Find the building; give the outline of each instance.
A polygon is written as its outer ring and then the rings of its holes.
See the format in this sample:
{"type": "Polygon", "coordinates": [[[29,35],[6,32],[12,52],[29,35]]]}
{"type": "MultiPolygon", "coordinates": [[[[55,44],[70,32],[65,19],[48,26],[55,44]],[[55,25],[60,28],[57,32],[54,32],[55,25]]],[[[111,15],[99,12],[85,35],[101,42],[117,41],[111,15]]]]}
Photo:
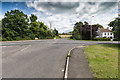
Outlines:
{"type": "Polygon", "coordinates": [[[113,27],[109,27],[109,31],[110,29],[112,32],[113,27]]]}
{"type": "Polygon", "coordinates": [[[97,36],[97,32],[96,31],[98,30],[99,26],[97,25],[90,25],[86,22],[84,22],[84,26],[83,24],[81,31],[82,35],[82,39],[91,39],[91,26],[92,28],[92,38],[97,36]]]}
{"type": "Polygon", "coordinates": [[[114,34],[109,28],[105,29],[100,28],[99,30],[98,28],[97,35],[96,37],[99,38],[109,38],[114,39],[114,34]]]}

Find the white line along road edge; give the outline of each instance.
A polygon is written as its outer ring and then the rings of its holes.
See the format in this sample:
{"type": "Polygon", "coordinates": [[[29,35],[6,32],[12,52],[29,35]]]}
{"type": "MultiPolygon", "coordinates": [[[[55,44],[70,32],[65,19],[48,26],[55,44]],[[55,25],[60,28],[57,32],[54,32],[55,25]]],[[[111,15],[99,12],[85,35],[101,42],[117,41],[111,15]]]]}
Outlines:
{"type": "MultiPolygon", "coordinates": [[[[68,69],[69,65],[70,57],[67,56],[65,69],[64,80],[67,80],[68,76],[68,69]]],[[[71,55],[71,51],[76,48],[84,47],[88,47],[84,45],[81,46],[78,46],[73,48],[70,50],[69,51],[67,55],[71,55]]]]}
{"type": "MultiPolygon", "coordinates": [[[[64,76],[64,80],[67,80],[68,76],[68,71],[69,61],[70,57],[67,57],[66,62],[65,72],[64,76]]],[[[72,50],[75,48],[77,47],[75,47],[70,50],[69,51],[67,55],[70,55],[72,50]]]]}

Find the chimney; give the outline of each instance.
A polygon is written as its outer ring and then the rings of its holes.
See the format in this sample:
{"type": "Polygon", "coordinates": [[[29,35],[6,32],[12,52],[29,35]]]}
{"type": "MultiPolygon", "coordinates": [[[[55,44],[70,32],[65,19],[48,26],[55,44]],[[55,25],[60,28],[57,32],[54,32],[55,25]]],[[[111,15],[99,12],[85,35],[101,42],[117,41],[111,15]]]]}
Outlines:
{"type": "Polygon", "coordinates": [[[109,27],[106,28],[109,29],[109,27]]]}

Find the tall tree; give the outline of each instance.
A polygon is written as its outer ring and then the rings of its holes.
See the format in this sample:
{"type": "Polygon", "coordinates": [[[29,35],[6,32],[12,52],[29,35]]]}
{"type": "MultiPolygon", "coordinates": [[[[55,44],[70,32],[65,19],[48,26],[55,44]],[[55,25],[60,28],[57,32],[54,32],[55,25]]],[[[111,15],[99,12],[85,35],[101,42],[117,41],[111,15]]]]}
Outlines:
{"type": "Polygon", "coordinates": [[[56,37],[57,36],[59,35],[58,32],[58,31],[59,30],[55,29],[54,28],[53,33],[56,37]]]}
{"type": "Polygon", "coordinates": [[[36,36],[37,37],[39,38],[39,23],[35,20],[37,20],[37,16],[36,16],[33,14],[31,14],[30,19],[31,23],[30,24],[30,36],[33,40],[36,36]]]}
{"type": "Polygon", "coordinates": [[[0,20],[0,41],[2,38],[1,39],[2,36],[2,22],[0,20]]]}
{"type": "Polygon", "coordinates": [[[93,25],[97,25],[101,28],[103,28],[103,26],[99,24],[95,24],[93,25]]]}
{"type": "Polygon", "coordinates": [[[112,31],[114,32],[115,39],[120,40],[120,18],[119,17],[109,23],[108,26],[113,27],[112,31]]]}
{"type": "Polygon", "coordinates": [[[38,22],[34,21],[36,22],[31,22],[30,26],[31,24],[30,31],[31,29],[30,36],[33,40],[35,37],[39,37],[39,26],[38,22]]]}
{"type": "Polygon", "coordinates": [[[72,36],[73,38],[79,40],[83,38],[81,38],[82,34],[81,30],[83,23],[81,22],[77,22],[76,24],[75,22],[73,33],[72,31],[72,36]]]}
{"type": "Polygon", "coordinates": [[[28,36],[28,30],[29,32],[28,24],[29,20],[27,15],[22,12],[23,11],[17,10],[16,9],[14,10],[9,11],[11,12],[7,11],[7,13],[5,13],[5,16],[2,20],[2,25],[3,31],[2,29],[3,38],[6,38],[8,40],[13,40],[17,38],[15,37],[19,37],[18,36],[22,38],[25,38],[23,37],[28,36]]]}
{"type": "Polygon", "coordinates": [[[31,22],[35,22],[37,20],[37,16],[36,16],[33,14],[31,14],[30,18],[31,22]]]}

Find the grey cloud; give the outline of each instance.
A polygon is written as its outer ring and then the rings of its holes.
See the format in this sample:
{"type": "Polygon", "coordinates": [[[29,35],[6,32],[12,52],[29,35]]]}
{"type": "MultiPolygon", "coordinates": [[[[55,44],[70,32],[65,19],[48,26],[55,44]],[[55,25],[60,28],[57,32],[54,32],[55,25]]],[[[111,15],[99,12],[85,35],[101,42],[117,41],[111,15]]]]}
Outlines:
{"type": "Polygon", "coordinates": [[[92,13],[91,12],[91,16],[93,14],[102,14],[108,11],[117,6],[118,6],[118,3],[116,2],[97,2],[93,3],[88,3],[93,7],[95,6],[93,5],[98,5],[100,7],[96,8],[96,11],[92,13]]]}
{"type": "Polygon", "coordinates": [[[94,2],[88,2],[88,4],[93,5],[97,4],[94,2]]]}
{"type": "Polygon", "coordinates": [[[79,6],[79,3],[75,2],[36,2],[38,3],[37,6],[42,8],[52,13],[67,13],[65,12],[69,13],[67,12],[73,12],[73,10],[79,6]]]}
{"type": "Polygon", "coordinates": [[[102,7],[102,10],[108,10],[116,6],[118,6],[118,3],[116,2],[103,2],[105,3],[101,3],[100,7],[102,7]]]}
{"type": "MultiPolygon", "coordinates": [[[[110,11],[117,7],[118,6],[117,2],[41,2],[37,1],[39,2],[35,1],[37,2],[32,3],[32,5],[30,6],[28,2],[29,7],[34,7],[36,9],[39,11],[40,10],[42,11],[43,9],[43,13],[46,12],[51,13],[54,18],[55,16],[55,14],[60,14],[61,16],[56,17],[56,18],[60,17],[60,21],[61,23],[63,18],[65,18],[62,16],[66,16],[69,18],[67,18],[68,20],[72,18],[75,19],[79,18],[84,20],[89,21],[89,19],[88,19],[90,16],[95,14],[100,15],[105,13],[109,13],[109,11],[110,11]],[[79,16],[78,17],[76,16],[79,12],[79,16]],[[78,11],[76,10],[78,7],[78,11]],[[70,16],[73,15],[73,17],[70,16]],[[64,15],[61,15],[62,14],[64,15]]],[[[63,26],[62,24],[58,24],[63,27],[59,28],[62,32],[62,28],[64,28],[64,31],[67,32],[67,30],[69,31],[73,28],[71,28],[68,30],[67,25],[63,26]]],[[[65,23],[69,25],[68,26],[72,26],[71,22],[67,22],[66,20],[67,23],[65,23]]],[[[101,23],[103,22],[101,21],[100,21],[101,23]]]]}
{"type": "MultiPolygon", "coordinates": [[[[89,2],[87,1],[92,2],[118,2],[120,0],[79,0],[77,1],[84,2],[89,2]]],[[[37,1],[46,2],[46,0],[0,0],[0,1],[5,2],[20,2],[33,1],[37,1]]],[[[69,0],[60,0],[62,1],[58,0],[47,0],[47,2],[65,2],[63,1],[68,2],[76,2],[76,0],[71,0],[73,1],[69,0]]]]}
{"type": "Polygon", "coordinates": [[[41,8],[45,10],[54,14],[61,13],[59,14],[64,13],[71,14],[76,13],[75,10],[77,8],[80,6],[82,5],[80,4],[84,4],[84,6],[79,13],[81,14],[81,15],[85,13],[96,14],[94,13],[104,12],[109,10],[115,7],[116,5],[117,7],[117,2],[81,2],[83,3],[75,2],[35,2],[38,4],[36,4],[38,8],[41,8]],[[91,13],[90,13],[91,11],[90,10],[91,8],[95,8],[97,4],[98,6],[99,4],[99,7],[95,9],[95,11],[91,13]]]}

